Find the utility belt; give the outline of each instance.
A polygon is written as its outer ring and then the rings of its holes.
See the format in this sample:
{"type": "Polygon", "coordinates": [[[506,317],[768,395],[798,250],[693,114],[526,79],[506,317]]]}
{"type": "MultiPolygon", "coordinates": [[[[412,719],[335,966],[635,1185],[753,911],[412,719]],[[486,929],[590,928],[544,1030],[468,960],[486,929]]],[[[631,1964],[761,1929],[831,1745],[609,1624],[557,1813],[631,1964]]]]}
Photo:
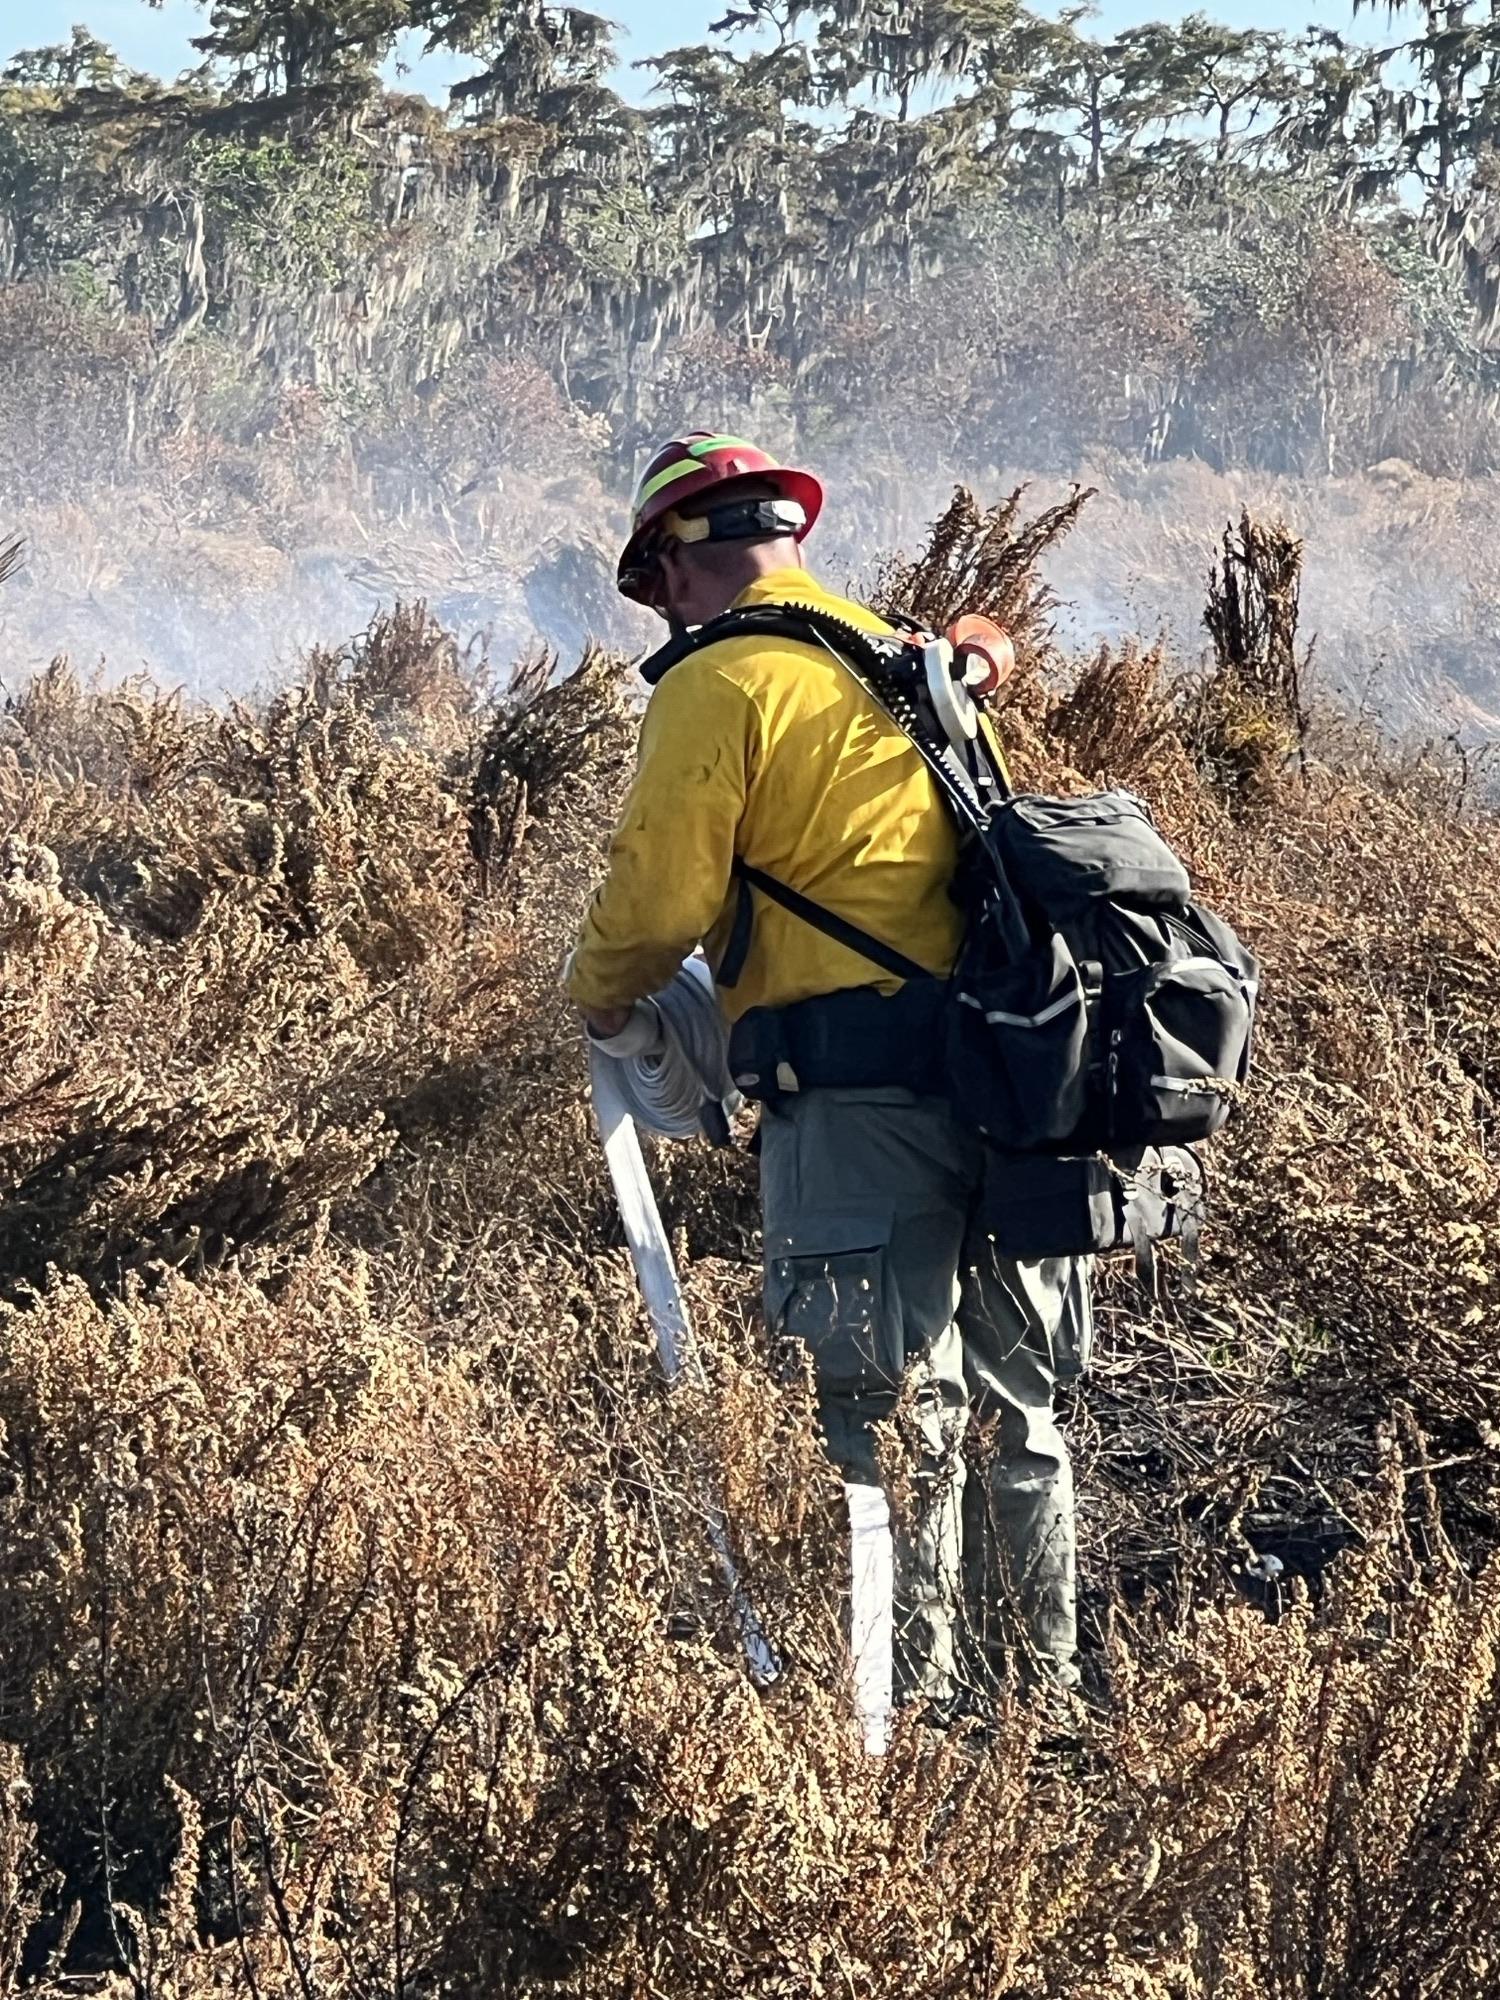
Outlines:
{"type": "Polygon", "coordinates": [[[825,1088],[906,1088],[921,1096],[946,1093],[945,1027],[949,982],[931,976],[909,980],[890,996],[868,985],[779,1007],[752,1008],[734,1025],[729,1039],[729,1068],[735,1084],[748,1099],[773,1106],[798,1091],[825,1088]]]}

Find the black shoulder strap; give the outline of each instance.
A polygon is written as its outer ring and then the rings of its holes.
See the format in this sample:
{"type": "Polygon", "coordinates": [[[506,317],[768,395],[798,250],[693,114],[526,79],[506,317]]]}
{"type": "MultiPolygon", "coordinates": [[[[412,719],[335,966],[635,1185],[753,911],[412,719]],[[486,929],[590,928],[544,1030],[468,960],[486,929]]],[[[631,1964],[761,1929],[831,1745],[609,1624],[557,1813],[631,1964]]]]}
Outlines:
{"type": "MultiPolygon", "coordinates": [[[[845,663],[867,671],[897,657],[903,641],[864,632],[816,606],[793,603],[771,603],[732,609],[702,626],[677,633],[643,663],[639,671],[648,685],[655,686],[673,667],[692,654],[722,641],[742,637],[783,638],[836,651],[842,657],[855,656],[845,663]]],[[[920,629],[903,620],[913,632],[920,629]]]]}
{"type": "Polygon", "coordinates": [[[730,943],[716,974],[717,985],[728,988],[737,984],[749,946],[754,913],[748,892],[756,889],[799,919],[901,981],[933,977],[926,967],[762,870],[736,858],[733,873],[741,885],[740,902],[730,943]]]}
{"type": "MultiPolygon", "coordinates": [[[[1013,927],[1021,927],[972,773],[965,773],[951,751],[924,739],[911,699],[886,694],[879,683],[909,656],[907,639],[867,632],[815,606],[783,602],[732,610],[701,627],[677,635],[642,665],[642,676],[654,687],[672,667],[693,653],[722,640],[750,636],[787,638],[820,647],[837,659],[868,696],[910,740],[934,778],[939,795],[961,838],[976,837],[989,857],[1013,927]]],[[[742,889],[731,941],[716,975],[718,985],[729,987],[738,981],[749,946],[754,913],[748,890],[754,886],[805,921],[898,978],[930,977],[925,968],[770,876],[737,861],[735,871],[742,889]]],[[[1010,792],[1004,771],[986,741],[982,752],[1002,797],[1010,792]]],[[[902,619],[902,627],[920,636],[923,628],[902,619]]]]}
{"type": "Polygon", "coordinates": [[[700,648],[705,642],[703,634],[708,628],[695,628],[676,633],[661,647],[644,661],[639,670],[648,686],[655,687],[671,668],[700,648]]]}
{"type": "MultiPolygon", "coordinates": [[[[965,772],[959,759],[943,744],[929,740],[918,724],[915,703],[891,680],[892,671],[912,664],[912,641],[929,636],[914,620],[899,617],[900,633],[870,633],[813,604],[774,603],[732,609],[706,625],[677,634],[642,665],[642,678],[655,687],[670,669],[696,652],[724,640],[744,637],[783,638],[814,646],[832,655],[890,720],[906,734],[931,771],[946,805],[962,830],[982,830],[986,810],[979,797],[975,771],[965,772]]],[[[982,731],[971,758],[983,757],[989,787],[1005,798],[1011,789],[1003,767],[982,731]]]]}

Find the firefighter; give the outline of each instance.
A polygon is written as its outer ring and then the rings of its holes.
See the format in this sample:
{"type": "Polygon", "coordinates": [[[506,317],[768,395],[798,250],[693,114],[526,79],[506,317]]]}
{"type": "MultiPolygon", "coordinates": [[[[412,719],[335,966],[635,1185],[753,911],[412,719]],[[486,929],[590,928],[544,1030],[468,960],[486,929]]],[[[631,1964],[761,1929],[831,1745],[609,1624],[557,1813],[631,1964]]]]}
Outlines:
{"type": "MultiPolygon", "coordinates": [[[[958,838],[919,752],[830,652],[797,640],[731,635],[686,655],[656,683],[642,723],[637,772],[566,978],[593,1034],[607,1037],[701,945],[731,1024],[787,1009],[816,1024],[820,1005],[862,988],[863,1086],[825,1085],[799,1061],[798,1088],[763,1107],[761,1163],[767,1324],[809,1350],[828,1453],[850,1486],[880,1484],[876,1426],[900,1409],[915,1458],[915,1502],[898,1511],[895,1603],[897,1692],[943,1716],[973,1687],[975,1655],[1005,1653],[1049,1691],[1076,1684],[1074,1500],[1069,1456],[1054,1413],[1054,1390],[1085,1291],[1073,1260],[1007,1263],[972,1225],[982,1168],[981,1142],[957,1122],[944,1095],[935,996],[959,949],[962,917],[950,894],[958,838]],[[745,897],[736,860],[793,888],[940,977],[904,984],[776,902],[745,897]],[[961,1644],[965,1599],[986,1644],[961,1644]]],[[[663,446],[641,477],[618,587],[683,633],[736,608],[813,604],[868,632],[891,629],[866,608],[828,593],[807,569],[802,546],[824,506],[821,483],[740,439],[699,431],[663,446]]]]}

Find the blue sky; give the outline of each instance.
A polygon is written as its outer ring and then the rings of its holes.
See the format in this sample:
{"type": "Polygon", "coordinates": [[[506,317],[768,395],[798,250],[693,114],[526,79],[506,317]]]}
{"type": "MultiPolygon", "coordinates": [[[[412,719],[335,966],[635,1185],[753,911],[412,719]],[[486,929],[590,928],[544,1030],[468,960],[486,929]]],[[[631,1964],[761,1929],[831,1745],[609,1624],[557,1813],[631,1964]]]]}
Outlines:
{"type": "MultiPolygon", "coordinates": [[[[0,60],[18,48],[63,41],[74,23],[82,23],[136,67],[171,76],[194,59],[188,38],[200,30],[206,11],[187,0],[166,0],[158,10],[142,0],[0,0],[0,60]]],[[[708,22],[726,12],[723,0],[710,5],[691,0],[591,0],[591,4],[621,24],[621,50],[627,61],[703,37],[708,22]]],[[[1202,10],[1232,24],[1299,30],[1313,21],[1348,29],[1353,18],[1347,0],[1218,0],[1198,0],[1202,10]]],[[[1103,0],[1096,13],[1102,33],[1149,19],[1176,18],[1193,9],[1161,0],[1103,0]]],[[[451,74],[445,64],[421,65],[410,81],[440,96],[451,74]]],[[[1356,30],[1359,39],[1372,38],[1372,23],[1368,14],[1356,30]]],[[[646,78],[626,78],[625,88],[640,91],[646,78]]]]}

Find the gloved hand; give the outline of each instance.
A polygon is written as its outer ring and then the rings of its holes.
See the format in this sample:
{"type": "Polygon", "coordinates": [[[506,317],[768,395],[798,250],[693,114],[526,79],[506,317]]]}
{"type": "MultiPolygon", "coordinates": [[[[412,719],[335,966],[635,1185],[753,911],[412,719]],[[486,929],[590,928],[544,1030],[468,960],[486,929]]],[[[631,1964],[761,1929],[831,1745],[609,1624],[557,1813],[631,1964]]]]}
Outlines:
{"type": "Polygon", "coordinates": [[[621,1060],[627,1060],[660,1052],[665,1041],[661,1013],[651,1000],[641,1000],[629,1009],[586,1011],[585,1016],[589,1038],[604,1053],[621,1060]]]}
{"type": "MultiPolygon", "coordinates": [[[[580,1008],[590,1037],[597,1041],[604,1041],[622,1032],[630,1021],[632,1009],[626,1007],[601,1009],[580,1008]]],[[[565,959],[561,973],[561,982],[565,991],[569,982],[576,952],[571,950],[565,959]]]]}
{"type": "Polygon", "coordinates": [[[633,1010],[628,1008],[612,1009],[583,1009],[587,1030],[591,1039],[603,1042],[623,1033],[632,1019],[633,1010]]]}

